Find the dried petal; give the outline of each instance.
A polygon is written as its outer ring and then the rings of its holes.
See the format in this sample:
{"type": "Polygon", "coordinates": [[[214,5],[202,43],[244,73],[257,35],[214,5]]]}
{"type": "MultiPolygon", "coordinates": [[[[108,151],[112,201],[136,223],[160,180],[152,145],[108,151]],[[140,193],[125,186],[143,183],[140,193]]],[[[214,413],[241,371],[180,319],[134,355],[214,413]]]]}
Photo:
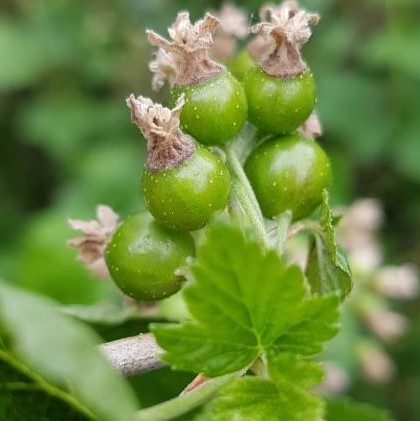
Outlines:
{"type": "Polygon", "coordinates": [[[324,364],[325,372],[325,377],[323,383],[316,388],[318,392],[324,395],[339,394],[345,392],[348,387],[350,383],[349,377],[345,370],[333,363],[328,362],[324,364]]]}
{"type": "Polygon", "coordinates": [[[387,310],[377,309],[368,312],[364,317],[366,323],[373,333],[385,341],[392,341],[397,339],[405,333],[408,327],[408,321],[406,317],[397,313],[387,310]]]}
{"type": "Polygon", "coordinates": [[[313,112],[310,116],[298,129],[299,132],[305,136],[313,140],[321,136],[323,131],[321,123],[319,118],[316,112],[313,112]]]}
{"type": "Polygon", "coordinates": [[[117,227],[118,221],[118,215],[109,207],[105,205],[99,205],[96,209],[96,213],[98,220],[92,220],[88,221],[69,219],[68,222],[72,229],[83,232],[83,236],[68,240],[68,246],[79,249],[78,260],[82,261],[93,273],[103,278],[109,277],[108,271],[103,257],[105,249],[113,233],[117,227]]]}
{"type": "Polygon", "coordinates": [[[360,355],[362,370],[366,379],[372,383],[379,384],[387,383],[391,380],[395,373],[395,365],[391,359],[384,351],[377,347],[368,345],[368,347],[364,347],[360,355]]]}
{"type": "Polygon", "coordinates": [[[246,38],[249,33],[248,15],[245,11],[241,9],[230,3],[224,3],[221,8],[219,13],[215,14],[220,23],[219,29],[224,33],[240,39],[246,38]]]}
{"type": "Polygon", "coordinates": [[[131,111],[131,119],[133,123],[137,125],[147,140],[148,154],[147,166],[150,171],[159,171],[179,165],[192,155],[195,151],[195,143],[191,137],[183,133],[180,128],[180,113],[185,102],[183,94],[178,99],[176,105],[172,110],[154,102],[148,98],[142,96],[136,97],[132,94],[127,98],[126,102],[131,111]]]}
{"type": "Polygon", "coordinates": [[[302,9],[298,9],[296,2],[290,1],[286,1],[278,7],[270,8],[263,8],[260,14],[265,21],[251,27],[251,32],[264,37],[274,39],[277,45],[274,52],[261,60],[261,66],[270,75],[282,77],[296,76],[302,73],[306,70],[306,65],[301,56],[300,49],[302,45],[308,41],[312,33],[310,25],[316,25],[319,21],[319,15],[313,13],[309,13],[302,9]]]}
{"type": "Polygon", "coordinates": [[[159,48],[154,55],[152,60],[149,64],[149,69],[154,75],[152,81],[152,86],[154,90],[159,90],[164,84],[166,80],[172,88],[177,76],[176,64],[171,54],[159,48]]]}
{"type": "Polygon", "coordinates": [[[349,208],[345,212],[339,226],[338,237],[339,241],[350,253],[360,257],[363,261],[363,253],[367,256],[372,255],[381,255],[380,248],[376,236],[376,232],[383,222],[383,214],[380,202],[376,199],[359,199],[349,208]]]}
{"type": "Polygon", "coordinates": [[[104,228],[106,233],[113,232],[118,222],[119,216],[115,213],[111,207],[104,205],[99,205],[96,210],[96,214],[100,225],[104,228]]]}
{"type": "Polygon", "coordinates": [[[378,291],[387,296],[398,299],[415,299],[419,294],[420,288],[418,276],[416,268],[412,265],[407,264],[399,266],[387,266],[380,269],[377,274],[374,282],[378,291]]]}
{"type": "Polygon", "coordinates": [[[175,79],[169,79],[169,83],[175,83],[179,85],[185,85],[192,84],[210,77],[216,74],[221,70],[221,66],[214,62],[209,58],[208,51],[213,45],[213,37],[219,20],[208,12],[203,19],[194,24],[191,24],[188,12],[180,12],[173,24],[168,30],[171,41],[167,40],[151,30],[146,31],[147,37],[151,45],[158,47],[167,54],[166,61],[168,65],[168,58],[171,62],[168,68],[164,68],[163,59],[156,62],[156,58],[150,64],[149,68],[157,74],[154,84],[158,86],[163,83],[162,78],[167,77],[175,79]]]}

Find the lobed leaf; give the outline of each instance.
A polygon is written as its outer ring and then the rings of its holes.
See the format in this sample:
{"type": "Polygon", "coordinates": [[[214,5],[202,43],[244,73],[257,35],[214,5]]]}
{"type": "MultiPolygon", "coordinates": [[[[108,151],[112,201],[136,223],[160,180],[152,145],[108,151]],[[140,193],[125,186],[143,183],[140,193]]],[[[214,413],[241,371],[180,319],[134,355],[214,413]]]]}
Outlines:
{"type": "Polygon", "coordinates": [[[276,421],[280,420],[297,421],[322,421],[323,409],[322,401],[315,397],[310,395],[296,387],[292,383],[279,381],[276,383],[272,381],[265,379],[253,377],[245,377],[235,381],[223,389],[220,394],[212,403],[212,410],[210,419],[213,421],[225,421],[229,420],[242,421],[276,421]]]}
{"type": "Polygon", "coordinates": [[[152,329],[160,346],[167,352],[164,357],[174,368],[203,373],[211,377],[237,371],[252,364],[255,359],[268,351],[274,354],[285,353],[294,353],[298,355],[312,355],[320,351],[323,343],[337,332],[336,321],[338,317],[338,298],[334,296],[308,298],[305,282],[302,272],[296,266],[286,267],[274,251],[264,252],[256,242],[247,240],[238,229],[219,223],[209,228],[206,240],[199,250],[196,261],[192,267],[193,279],[184,289],[183,295],[193,321],[177,324],[154,324],[152,329]]]}
{"type": "Polygon", "coordinates": [[[343,299],[349,295],[352,289],[352,275],[346,258],[335,241],[335,233],[332,213],[328,201],[328,193],[324,191],[320,218],[321,232],[312,232],[312,239],[306,271],[306,275],[311,287],[312,292],[322,295],[338,292],[343,299]]]}

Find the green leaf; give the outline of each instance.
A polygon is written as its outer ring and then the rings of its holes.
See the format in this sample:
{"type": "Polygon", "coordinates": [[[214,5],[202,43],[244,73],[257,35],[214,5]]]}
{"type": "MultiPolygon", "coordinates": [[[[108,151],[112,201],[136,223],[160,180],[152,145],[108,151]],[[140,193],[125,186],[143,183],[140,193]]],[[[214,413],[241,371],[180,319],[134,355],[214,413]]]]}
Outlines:
{"type": "Polygon", "coordinates": [[[19,133],[28,141],[44,149],[59,161],[68,162],[73,156],[77,165],[80,158],[80,152],[82,148],[87,149],[87,145],[96,139],[100,139],[102,145],[108,139],[115,137],[124,137],[126,117],[125,111],[118,103],[101,100],[96,102],[79,95],[68,95],[62,94],[40,97],[26,103],[19,116],[19,133]]]}
{"type": "Polygon", "coordinates": [[[338,399],[327,402],[327,414],[326,421],[392,421],[392,419],[387,412],[365,404],[354,403],[346,399],[338,399]]]}
{"type": "Polygon", "coordinates": [[[139,311],[138,307],[132,306],[132,307],[121,304],[119,305],[114,304],[109,301],[103,301],[90,305],[72,305],[60,307],[60,311],[65,314],[73,317],[85,323],[99,335],[106,342],[120,339],[126,337],[138,335],[140,333],[144,333],[149,331],[148,327],[151,322],[159,322],[168,320],[162,317],[142,316],[139,311]]]}
{"type": "MultiPolygon", "coordinates": [[[[420,153],[420,128],[417,121],[414,118],[411,124],[405,124],[400,133],[399,134],[399,141],[394,146],[392,152],[394,166],[398,169],[399,172],[416,182],[420,182],[420,167],[418,164],[418,157],[420,153]]],[[[418,101],[416,109],[420,106],[420,101],[418,101]]]]}
{"type": "Polygon", "coordinates": [[[288,383],[291,386],[304,389],[319,383],[323,380],[324,372],[321,366],[318,362],[299,359],[296,355],[290,354],[282,354],[276,355],[270,354],[268,357],[268,370],[271,378],[277,385],[286,384],[288,383]]]}
{"type": "Polygon", "coordinates": [[[332,71],[329,65],[319,67],[317,80],[319,89],[319,104],[317,105],[321,119],[325,125],[325,132],[340,144],[340,152],[354,158],[350,160],[359,165],[372,164],[387,155],[388,148],[392,146],[390,133],[395,129],[395,117],[387,106],[387,91],[379,79],[365,76],[362,72],[338,71],[332,71]],[[352,110],[350,115],[342,110],[352,110]]]}
{"type": "Polygon", "coordinates": [[[306,270],[306,275],[311,287],[312,292],[322,295],[338,292],[343,299],[348,296],[352,289],[352,274],[345,256],[336,243],[332,212],[329,206],[328,197],[328,193],[324,190],[320,220],[321,230],[312,232],[313,237],[310,249],[308,263],[306,270]]]}
{"type": "Polygon", "coordinates": [[[67,240],[75,236],[75,232],[70,229],[66,223],[66,219],[72,214],[68,209],[59,209],[55,208],[41,213],[32,219],[27,229],[21,239],[21,245],[17,257],[16,277],[19,281],[20,287],[43,294],[63,303],[92,303],[110,296],[108,291],[112,293],[110,283],[100,282],[84,267],[76,259],[77,252],[65,246],[67,240]],[[54,262],[51,265],[45,262],[54,262]]]}
{"type": "Polygon", "coordinates": [[[361,56],[369,66],[381,69],[388,68],[392,71],[400,73],[404,76],[412,76],[420,78],[420,67],[418,47],[418,40],[420,37],[420,31],[417,25],[408,26],[408,25],[397,30],[388,30],[377,33],[370,39],[365,41],[360,50],[361,56]]]}
{"type": "Polygon", "coordinates": [[[323,413],[323,406],[321,401],[317,398],[301,391],[296,387],[289,383],[276,383],[266,379],[251,377],[246,377],[237,380],[223,389],[218,397],[213,401],[212,408],[212,416],[209,418],[213,421],[226,421],[230,420],[241,421],[276,421],[280,420],[297,421],[321,421],[323,413]]]}
{"type": "MultiPolygon", "coordinates": [[[[108,364],[97,348],[98,338],[85,326],[61,314],[51,301],[22,291],[0,281],[0,330],[6,349],[0,351],[0,359],[12,369],[22,374],[27,379],[23,382],[29,389],[34,388],[44,397],[38,403],[47,402],[48,395],[55,401],[61,401],[68,411],[82,414],[89,418],[114,421],[126,421],[132,419],[137,405],[129,387],[108,364]]],[[[14,404],[16,395],[10,393],[10,382],[16,380],[15,376],[3,379],[1,385],[7,393],[10,411],[18,411],[19,407],[14,404]]],[[[49,412],[50,406],[45,403],[43,416],[47,419],[56,419],[49,412]]],[[[34,396],[28,389],[26,399],[34,401],[34,396]]],[[[30,407],[22,407],[23,415],[28,416],[25,410],[30,407]]],[[[17,415],[15,419],[24,419],[17,415]]],[[[4,399],[5,395],[0,393],[4,399]]]]}
{"type": "Polygon", "coordinates": [[[334,336],[338,331],[336,323],[338,316],[338,297],[334,295],[322,297],[317,297],[304,301],[295,314],[293,322],[285,329],[273,343],[271,348],[278,352],[295,353],[301,355],[308,356],[316,354],[322,351],[323,343],[334,336]]]}
{"type": "Polygon", "coordinates": [[[206,240],[199,250],[197,258],[192,268],[193,280],[184,288],[183,295],[193,320],[174,325],[153,325],[152,329],[160,346],[166,351],[164,358],[175,368],[204,373],[211,377],[233,372],[249,366],[258,356],[270,351],[275,355],[283,352],[304,355],[313,355],[321,350],[323,342],[335,335],[337,331],[336,322],[338,315],[338,300],[337,296],[308,298],[304,277],[300,269],[294,266],[286,267],[274,251],[264,252],[256,242],[247,240],[238,229],[218,223],[209,228],[206,240]]]}
{"type": "Polygon", "coordinates": [[[89,305],[76,305],[78,304],[63,306],[60,309],[62,313],[76,318],[87,323],[96,324],[119,325],[131,320],[135,320],[139,323],[144,318],[140,313],[140,312],[137,306],[117,305],[111,302],[104,301],[89,305]]]}
{"type": "Polygon", "coordinates": [[[0,21],[0,55],[3,59],[0,68],[0,91],[25,87],[32,84],[39,78],[43,70],[46,66],[43,57],[42,51],[38,41],[33,38],[24,25],[20,25],[18,19],[14,22],[3,17],[0,21]]]}
{"type": "MultiPolygon", "coordinates": [[[[191,418],[187,414],[193,410],[197,409],[204,405],[217,394],[222,387],[230,383],[236,376],[236,373],[219,377],[206,382],[195,390],[189,393],[179,395],[179,396],[151,407],[149,407],[137,412],[136,417],[136,421],[164,421],[178,419],[185,420],[191,418]]],[[[201,410],[197,420],[203,421],[201,410]]]]}
{"type": "Polygon", "coordinates": [[[54,395],[53,390],[47,392],[32,379],[21,372],[16,367],[20,367],[22,371],[28,371],[9,355],[0,350],[0,419],[11,421],[35,421],[44,420],[79,421],[92,419],[89,413],[83,414],[85,408],[75,408],[73,402],[64,400],[70,397],[66,395],[58,396],[54,395]]]}

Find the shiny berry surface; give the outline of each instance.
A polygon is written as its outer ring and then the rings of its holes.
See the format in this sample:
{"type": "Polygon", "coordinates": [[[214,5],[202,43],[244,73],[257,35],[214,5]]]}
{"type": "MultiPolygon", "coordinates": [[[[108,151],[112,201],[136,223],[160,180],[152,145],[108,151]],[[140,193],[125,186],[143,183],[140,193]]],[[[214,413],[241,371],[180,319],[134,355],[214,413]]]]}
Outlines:
{"type": "Polygon", "coordinates": [[[289,133],[294,131],[309,117],[313,110],[316,102],[316,90],[314,78],[312,74],[309,70],[300,75],[292,77],[284,78],[277,77],[266,74],[260,67],[253,67],[247,73],[243,81],[248,102],[250,122],[263,132],[275,135],[289,133]]]}
{"type": "Polygon", "coordinates": [[[174,87],[172,94],[174,100],[183,93],[185,94],[185,104],[182,110],[180,119],[182,129],[201,143],[207,145],[220,145],[225,143],[237,135],[244,125],[247,119],[247,102],[243,87],[228,71],[222,70],[219,74],[212,78],[193,85],[178,87],[174,87]]]}
{"type": "Polygon", "coordinates": [[[161,171],[150,171],[145,169],[143,175],[143,193],[148,210],[157,220],[168,228],[185,231],[197,230],[205,226],[215,211],[223,209],[227,205],[230,189],[230,175],[224,163],[215,155],[203,146],[197,145],[197,151],[179,166],[161,171]]]}
{"type": "Polygon", "coordinates": [[[176,232],[168,229],[159,224],[149,213],[143,212],[127,218],[118,228],[113,235],[105,251],[105,258],[109,272],[117,285],[124,293],[138,300],[158,300],[174,294],[181,288],[184,278],[175,274],[176,269],[186,264],[187,257],[194,255],[194,243],[190,233],[176,232]]]}
{"type": "Polygon", "coordinates": [[[331,169],[329,159],[321,147],[315,142],[300,135],[289,135],[269,140],[258,147],[252,152],[245,164],[245,171],[251,183],[264,215],[268,218],[272,218],[287,210],[292,210],[294,221],[310,215],[321,202],[323,189],[329,189],[331,182],[331,169]]]}

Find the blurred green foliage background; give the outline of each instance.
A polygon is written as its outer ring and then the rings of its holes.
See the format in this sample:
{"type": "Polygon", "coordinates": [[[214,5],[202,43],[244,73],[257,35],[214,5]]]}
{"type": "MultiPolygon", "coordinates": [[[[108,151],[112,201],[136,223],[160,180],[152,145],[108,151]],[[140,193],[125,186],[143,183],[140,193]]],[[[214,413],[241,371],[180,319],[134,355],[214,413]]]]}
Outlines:
{"type": "MultiPolygon", "coordinates": [[[[139,191],[139,179],[144,157],[144,143],[136,128],[131,125],[124,98],[132,92],[165,101],[165,92],[156,95],[151,92],[148,62],[152,49],[145,43],[144,28],[150,27],[163,34],[180,9],[189,9],[193,18],[199,18],[205,9],[219,7],[220,1],[164,0],[1,0],[0,7],[0,277],[50,296],[64,303],[90,303],[113,294],[112,287],[93,279],[75,260],[75,252],[65,247],[65,243],[72,235],[65,222],[68,217],[92,218],[97,203],[109,204],[124,216],[143,207],[139,191]]],[[[321,12],[322,20],[304,53],[316,76],[319,89],[319,110],[326,132],[322,142],[332,158],[335,175],[333,202],[346,205],[361,196],[378,197],[384,204],[387,219],[383,241],[388,261],[394,263],[409,261],[420,265],[420,4],[418,0],[310,0],[301,2],[310,9],[321,12]]],[[[420,310],[418,301],[401,309],[412,318],[412,328],[408,336],[390,350],[399,364],[398,378],[391,385],[375,388],[357,382],[351,393],[362,401],[370,401],[391,409],[398,420],[415,421],[420,417],[420,351],[420,310]]],[[[250,22],[257,21],[260,0],[236,2],[253,13],[250,22]]]]}

